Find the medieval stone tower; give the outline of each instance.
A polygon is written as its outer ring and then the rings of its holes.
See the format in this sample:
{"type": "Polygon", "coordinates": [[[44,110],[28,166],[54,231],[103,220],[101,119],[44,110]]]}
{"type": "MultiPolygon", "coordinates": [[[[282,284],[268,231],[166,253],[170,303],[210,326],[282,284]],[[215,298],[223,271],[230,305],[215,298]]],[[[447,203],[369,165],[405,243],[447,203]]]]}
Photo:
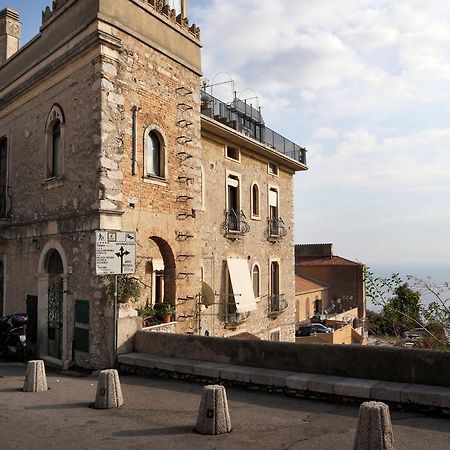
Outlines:
{"type": "MultiPolygon", "coordinates": [[[[134,0],[56,0],[43,11],[40,33],[29,43],[18,51],[19,23],[16,12],[4,10],[0,15],[0,128],[2,185],[1,258],[4,281],[4,313],[27,310],[32,317],[37,354],[65,368],[74,363],[94,367],[107,366],[113,359],[113,326],[110,300],[105,293],[106,278],[96,275],[95,230],[133,231],[137,237],[137,276],[142,282],[141,302],[165,301],[176,307],[174,331],[195,333],[197,325],[197,303],[200,290],[201,245],[198,237],[197,212],[201,207],[199,76],[201,71],[199,29],[188,22],[186,1],[134,0]]],[[[134,318],[119,314],[119,345],[126,345],[134,330],[134,318]]]]}

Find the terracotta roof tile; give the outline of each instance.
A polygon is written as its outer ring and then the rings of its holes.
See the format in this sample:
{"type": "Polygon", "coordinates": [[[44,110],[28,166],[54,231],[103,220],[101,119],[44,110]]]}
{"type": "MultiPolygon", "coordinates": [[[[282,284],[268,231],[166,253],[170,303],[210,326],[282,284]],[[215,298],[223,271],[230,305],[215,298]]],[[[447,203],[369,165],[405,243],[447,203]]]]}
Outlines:
{"type": "Polygon", "coordinates": [[[296,265],[309,265],[307,266],[314,265],[320,265],[327,266],[325,265],[342,266],[359,266],[363,264],[343,258],[339,256],[333,256],[331,257],[320,258],[314,257],[296,257],[296,265]]]}
{"type": "Polygon", "coordinates": [[[330,287],[317,281],[297,275],[296,278],[296,285],[295,292],[298,293],[313,291],[326,289],[330,287]]]}
{"type": "Polygon", "coordinates": [[[255,335],[252,334],[247,332],[243,332],[236,335],[230,336],[227,338],[232,339],[253,340],[261,340],[260,338],[255,335]]]}

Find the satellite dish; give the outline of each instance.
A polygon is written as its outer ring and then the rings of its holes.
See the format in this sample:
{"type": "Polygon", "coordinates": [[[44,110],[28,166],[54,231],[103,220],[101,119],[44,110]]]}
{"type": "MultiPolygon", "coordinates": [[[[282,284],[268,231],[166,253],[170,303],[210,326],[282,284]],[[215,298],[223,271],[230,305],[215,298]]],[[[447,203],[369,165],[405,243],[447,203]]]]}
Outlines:
{"type": "Polygon", "coordinates": [[[213,305],[215,302],[215,293],[211,287],[206,283],[202,281],[202,304],[203,304],[208,307],[209,306],[213,305]]]}

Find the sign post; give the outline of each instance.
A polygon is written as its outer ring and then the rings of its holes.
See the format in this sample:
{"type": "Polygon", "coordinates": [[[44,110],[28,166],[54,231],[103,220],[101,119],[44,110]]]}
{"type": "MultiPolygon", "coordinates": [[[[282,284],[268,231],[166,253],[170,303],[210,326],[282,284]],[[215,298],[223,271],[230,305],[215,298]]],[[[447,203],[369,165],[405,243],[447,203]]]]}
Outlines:
{"type": "Polygon", "coordinates": [[[125,274],[135,274],[136,244],[136,237],[134,232],[110,231],[96,231],[96,275],[114,275],[114,284],[113,327],[113,342],[114,362],[117,363],[118,318],[118,275],[125,274]]]}

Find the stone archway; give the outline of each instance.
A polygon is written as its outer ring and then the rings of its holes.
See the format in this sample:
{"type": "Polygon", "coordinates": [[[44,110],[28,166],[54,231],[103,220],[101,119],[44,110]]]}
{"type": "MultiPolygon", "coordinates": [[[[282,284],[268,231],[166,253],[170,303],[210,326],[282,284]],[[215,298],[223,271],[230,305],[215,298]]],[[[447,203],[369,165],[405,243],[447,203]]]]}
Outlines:
{"type": "Polygon", "coordinates": [[[174,306],[176,305],[176,271],[175,258],[172,249],[168,243],[163,239],[159,237],[155,236],[150,236],[149,239],[153,241],[157,246],[159,250],[164,263],[164,280],[163,289],[164,293],[163,295],[164,301],[169,303],[174,306]]]}
{"type": "Polygon", "coordinates": [[[67,259],[64,251],[61,245],[56,241],[50,241],[44,247],[39,258],[38,273],[38,315],[37,348],[39,356],[49,360],[60,366],[65,366],[69,356],[67,333],[67,313],[68,309],[67,300],[67,278],[68,268],[67,259]]]}

